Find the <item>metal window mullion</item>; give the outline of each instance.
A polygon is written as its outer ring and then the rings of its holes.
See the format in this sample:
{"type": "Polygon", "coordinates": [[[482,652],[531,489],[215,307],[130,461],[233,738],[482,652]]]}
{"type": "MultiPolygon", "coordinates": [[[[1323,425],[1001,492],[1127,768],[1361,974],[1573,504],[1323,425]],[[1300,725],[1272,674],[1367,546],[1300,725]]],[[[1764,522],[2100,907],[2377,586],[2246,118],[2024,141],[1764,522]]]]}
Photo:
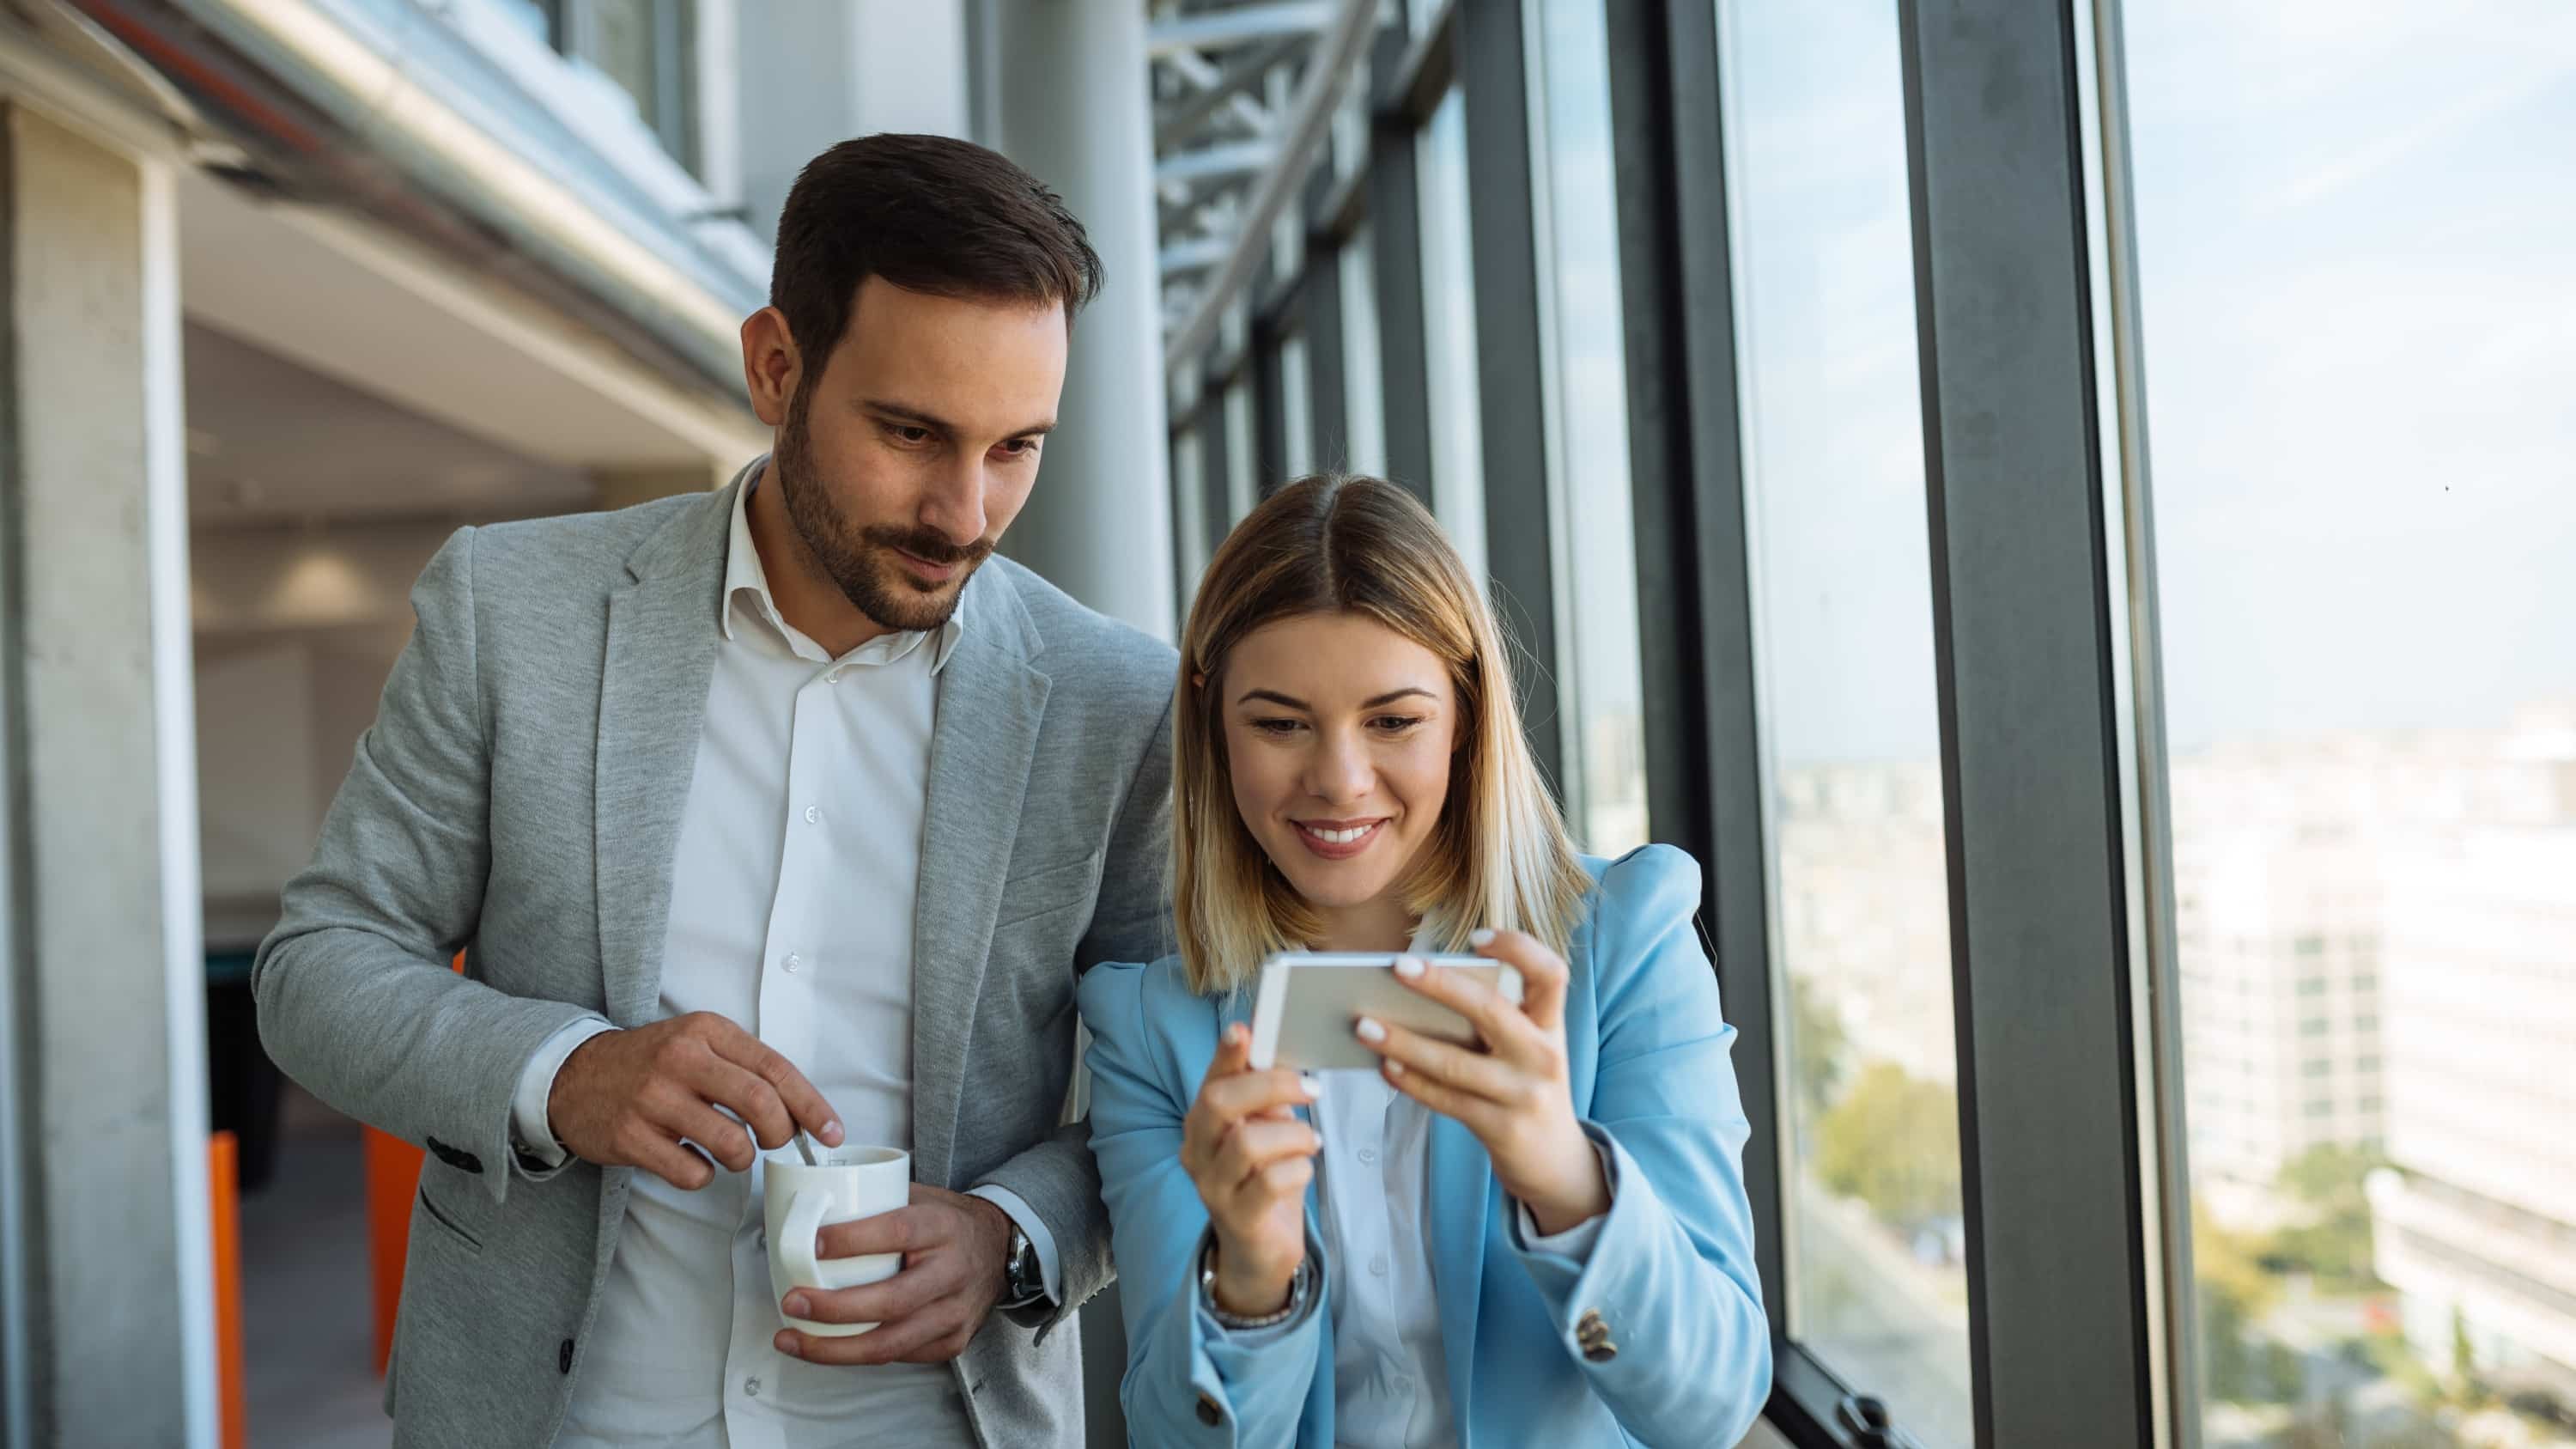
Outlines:
{"type": "Polygon", "coordinates": [[[1908,0],[1900,6],[1946,816],[1975,1419],[1979,1444],[2145,1449],[2152,1435],[2121,790],[2090,302],[2073,21],[2063,0],[1908,0]]]}
{"type": "Polygon", "coordinates": [[[1743,1161],[1754,1216],[1756,1256],[1775,1337],[1785,1334],[1783,1203],[1762,802],[1765,796],[1759,743],[1721,100],[1715,85],[1717,28],[1711,3],[1609,4],[1613,160],[1616,172],[1642,661],[1650,828],[1654,838],[1689,848],[1706,871],[1705,904],[1728,1017],[1740,1032],[1733,1059],[1747,1115],[1755,1128],[1743,1161]]]}
{"type": "Polygon", "coordinates": [[[1253,391],[1255,418],[1255,462],[1254,497],[1267,500],[1287,479],[1284,334],[1269,322],[1255,322],[1253,330],[1253,391]]]}
{"type": "Polygon", "coordinates": [[[1221,381],[1211,379],[1202,388],[1195,426],[1201,441],[1201,469],[1205,551],[1211,561],[1233,524],[1231,468],[1234,460],[1224,402],[1232,379],[1221,381]]]}
{"type": "Polygon", "coordinates": [[[1545,367],[1529,105],[1529,70],[1521,0],[1461,0],[1457,7],[1457,61],[1463,89],[1487,532],[1486,555],[1494,602],[1518,649],[1527,736],[1544,774],[1561,789],[1569,770],[1555,674],[1560,659],[1548,494],[1545,367]]]}
{"type": "MultiPolygon", "coordinates": [[[[1432,499],[1432,435],[1422,257],[1416,123],[1381,113],[1372,122],[1367,184],[1377,312],[1387,476],[1412,491],[1428,507],[1432,499]]],[[[1407,52],[1407,39],[1400,24],[1381,31],[1371,63],[1373,74],[1391,74],[1407,52]]]]}
{"type": "MultiPolygon", "coordinates": [[[[1305,270],[1300,297],[1301,329],[1307,341],[1308,372],[1309,457],[1317,470],[1346,470],[1350,463],[1347,385],[1347,333],[1344,324],[1340,248],[1318,229],[1311,229],[1305,247],[1305,270]]],[[[1310,217],[1320,215],[1337,187],[1332,171],[1322,168],[1310,185],[1307,199],[1310,217]]]]}

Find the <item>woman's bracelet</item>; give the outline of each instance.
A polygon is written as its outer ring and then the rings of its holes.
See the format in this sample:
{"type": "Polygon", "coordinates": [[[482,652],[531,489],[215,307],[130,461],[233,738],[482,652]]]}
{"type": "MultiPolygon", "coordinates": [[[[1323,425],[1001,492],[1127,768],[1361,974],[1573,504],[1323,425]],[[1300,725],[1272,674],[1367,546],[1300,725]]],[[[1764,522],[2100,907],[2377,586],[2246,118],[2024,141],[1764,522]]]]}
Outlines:
{"type": "Polygon", "coordinates": [[[1205,1305],[1221,1327],[1234,1331],[1246,1331],[1271,1327],[1287,1321],[1302,1307],[1310,1279],[1310,1261],[1301,1260],[1294,1272],[1285,1305],[1273,1313],[1249,1317],[1235,1314],[1224,1308],[1216,1296],[1215,1285],[1216,1273],[1215,1244],[1212,1239],[1203,1250],[1201,1258],[1200,1285],[1205,1305]]]}

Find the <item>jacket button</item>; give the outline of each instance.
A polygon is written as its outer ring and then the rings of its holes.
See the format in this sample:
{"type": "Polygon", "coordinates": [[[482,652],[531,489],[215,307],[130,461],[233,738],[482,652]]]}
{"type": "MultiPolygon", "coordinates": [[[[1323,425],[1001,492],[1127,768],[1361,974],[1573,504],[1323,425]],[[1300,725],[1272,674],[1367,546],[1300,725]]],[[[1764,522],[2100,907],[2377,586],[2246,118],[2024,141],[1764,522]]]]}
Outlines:
{"type": "Polygon", "coordinates": [[[575,1341],[571,1338],[566,1338],[560,1342],[558,1357],[559,1372],[568,1375],[572,1368],[575,1350],[575,1341]]]}
{"type": "Polygon", "coordinates": [[[1583,1350],[1583,1355],[1587,1361],[1595,1363],[1604,1363],[1616,1357],[1618,1350],[1617,1345],[1605,1339],[1597,1339],[1587,1343],[1583,1350]]]}
{"type": "Polygon", "coordinates": [[[1198,1397],[1195,1413],[1202,1424],[1212,1427],[1219,1425],[1223,1419],[1223,1413],[1219,1405],[1209,1396],[1203,1394],[1198,1397]]]}

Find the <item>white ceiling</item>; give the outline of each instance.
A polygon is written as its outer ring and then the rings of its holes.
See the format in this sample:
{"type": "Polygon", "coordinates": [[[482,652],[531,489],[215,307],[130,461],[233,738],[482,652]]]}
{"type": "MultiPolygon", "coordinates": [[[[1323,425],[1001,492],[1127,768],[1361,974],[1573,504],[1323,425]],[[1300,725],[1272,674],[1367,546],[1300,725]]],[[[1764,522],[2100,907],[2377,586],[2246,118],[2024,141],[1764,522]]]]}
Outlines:
{"type": "Polygon", "coordinates": [[[191,321],[183,341],[190,517],[198,525],[242,523],[257,519],[314,521],[402,516],[468,521],[589,507],[597,491],[585,473],[534,459],[301,366],[213,327],[191,321]]]}
{"type": "Polygon", "coordinates": [[[414,416],[562,470],[729,469],[768,445],[768,433],[737,397],[672,382],[589,328],[499,278],[466,270],[369,220],[323,208],[253,198],[221,180],[191,171],[180,180],[181,300],[189,319],[414,416]]]}

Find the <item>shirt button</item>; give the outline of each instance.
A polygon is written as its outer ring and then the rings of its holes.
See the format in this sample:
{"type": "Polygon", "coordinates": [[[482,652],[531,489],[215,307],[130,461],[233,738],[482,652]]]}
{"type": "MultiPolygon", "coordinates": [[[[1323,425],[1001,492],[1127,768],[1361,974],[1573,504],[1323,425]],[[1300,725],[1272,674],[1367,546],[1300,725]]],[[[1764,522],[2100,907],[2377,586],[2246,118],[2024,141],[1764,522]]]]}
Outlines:
{"type": "Polygon", "coordinates": [[[803,817],[807,824],[819,823],[819,807],[809,805],[803,812],[803,817]]]}
{"type": "Polygon", "coordinates": [[[801,968],[801,954],[791,953],[784,958],[783,965],[786,971],[796,974],[801,968]]]}
{"type": "Polygon", "coordinates": [[[756,1232],[756,1245],[761,1251],[766,1252],[766,1235],[765,1226],[756,1232]]]}
{"type": "Polygon", "coordinates": [[[837,684],[840,680],[844,671],[838,667],[827,672],[825,676],[826,682],[837,684]]]}
{"type": "Polygon", "coordinates": [[[755,1376],[745,1380],[744,1391],[747,1396],[757,1397],[761,1389],[761,1380],[755,1376]]]}
{"type": "Polygon", "coordinates": [[[1359,1162],[1364,1165],[1372,1165],[1377,1162],[1378,1156],[1374,1149],[1364,1147],[1359,1149],[1356,1155],[1359,1162]]]}
{"type": "Polygon", "coordinates": [[[1369,1272],[1374,1276],[1382,1277],[1386,1275],[1387,1269],[1387,1260],[1382,1256],[1378,1256],[1371,1259],[1368,1266],[1369,1272]]]}

